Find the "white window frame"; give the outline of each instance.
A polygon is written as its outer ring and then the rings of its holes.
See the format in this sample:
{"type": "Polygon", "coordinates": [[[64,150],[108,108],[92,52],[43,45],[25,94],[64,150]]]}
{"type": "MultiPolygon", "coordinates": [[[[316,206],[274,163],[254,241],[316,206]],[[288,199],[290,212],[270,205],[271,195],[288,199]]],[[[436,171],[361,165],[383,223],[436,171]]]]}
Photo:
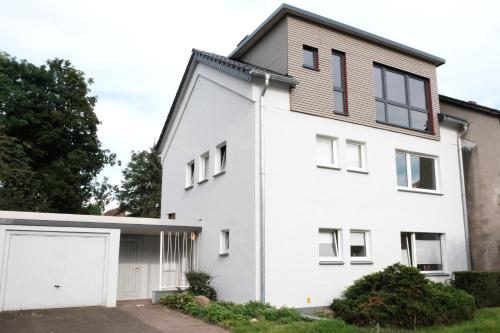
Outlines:
{"type": "Polygon", "coordinates": [[[200,155],[199,161],[199,165],[198,182],[200,184],[207,181],[209,177],[210,170],[210,156],[209,151],[208,151],[200,155]]]}
{"type": "Polygon", "coordinates": [[[316,151],[315,149],[316,155],[316,166],[319,168],[326,168],[331,169],[340,170],[339,163],[339,151],[338,147],[339,143],[339,139],[336,137],[321,134],[317,134],[316,137],[315,143],[316,151]],[[318,159],[318,140],[327,140],[331,141],[331,152],[333,160],[333,163],[327,163],[329,164],[321,163],[318,159]]]}
{"type": "MultiPolygon", "coordinates": [[[[319,260],[319,264],[342,264],[343,245],[342,236],[342,229],[334,228],[319,228],[318,234],[318,238],[320,234],[325,233],[332,234],[332,239],[337,241],[336,248],[337,246],[337,250],[338,256],[320,256],[318,252],[319,260]],[[335,240],[335,233],[337,238],[335,240]]],[[[318,245],[320,244],[319,239],[318,240],[318,245]]]]}
{"type": "MultiPolygon", "coordinates": [[[[361,167],[359,167],[345,166],[348,171],[367,173],[367,144],[364,142],[355,140],[347,139],[345,143],[346,148],[345,151],[346,156],[347,154],[347,145],[351,144],[352,145],[356,145],[360,146],[360,149],[361,167]]],[[[343,158],[346,162],[347,164],[347,158],[343,158]]]]}
{"type": "Polygon", "coordinates": [[[220,231],[219,250],[219,255],[221,256],[225,256],[229,255],[230,247],[230,233],[229,229],[224,229],[220,231]]]}
{"type": "Polygon", "coordinates": [[[215,172],[214,177],[216,177],[225,173],[227,169],[227,154],[228,156],[227,144],[225,140],[224,142],[222,142],[216,146],[216,158],[214,159],[215,165],[214,163],[214,168],[215,172]],[[222,147],[225,147],[225,150],[224,163],[221,162],[224,162],[220,159],[222,159],[221,150],[222,147]]]}
{"type": "Polygon", "coordinates": [[[351,262],[352,263],[359,263],[363,264],[364,263],[371,264],[371,232],[368,230],[356,229],[353,229],[349,230],[349,254],[351,262]],[[351,244],[350,239],[351,233],[364,233],[365,245],[366,251],[366,255],[363,257],[355,257],[351,256],[351,244]]]}
{"type": "Polygon", "coordinates": [[[195,181],[195,168],[196,168],[195,164],[195,160],[192,160],[186,163],[185,189],[187,190],[193,188],[195,181]],[[191,170],[191,165],[193,166],[191,170]]]}
{"type": "Polygon", "coordinates": [[[421,273],[429,275],[436,274],[446,274],[446,266],[445,253],[446,249],[445,244],[445,234],[437,232],[404,232],[404,231],[399,234],[411,234],[411,250],[412,262],[410,266],[417,268],[418,262],[416,243],[416,234],[426,234],[424,233],[432,234],[436,234],[440,236],[440,242],[441,258],[442,270],[424,271],[420,271],[421,273]]]}
{"type": "Polygon", "coordinates": [[[401,191],[414,192],[428,193],[435,194],[440,194],[441,192],[439,168],[439,160],[438,156],[431,155],[402,150],[395,150],[395,156],[397,153],[404,154],[405,153],[407,182],[407,186],[400,186],[397,182],[397,165],[396,168],[396,181],[397,189],[401,191]],[[415,156],[420,157],[429,158],[434,160],[434,173],[436,189],[434,190],[415,188],[412,187],[413,182],[412,178],[411,167],[411,156],[415,156]]]}

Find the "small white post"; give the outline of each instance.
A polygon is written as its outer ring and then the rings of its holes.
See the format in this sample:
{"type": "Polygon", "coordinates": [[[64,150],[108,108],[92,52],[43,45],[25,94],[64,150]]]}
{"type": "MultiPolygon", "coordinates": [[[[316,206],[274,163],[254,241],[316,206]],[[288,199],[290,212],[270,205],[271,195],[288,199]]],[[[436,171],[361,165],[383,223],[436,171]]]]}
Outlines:
{"type": "Polygon", "coordinates": [[[164,243],[164,233],[163,229],[160,233],[160,243],[159,268],[159,291],[163,290],[162,289],[163,262],[164,243]]]}

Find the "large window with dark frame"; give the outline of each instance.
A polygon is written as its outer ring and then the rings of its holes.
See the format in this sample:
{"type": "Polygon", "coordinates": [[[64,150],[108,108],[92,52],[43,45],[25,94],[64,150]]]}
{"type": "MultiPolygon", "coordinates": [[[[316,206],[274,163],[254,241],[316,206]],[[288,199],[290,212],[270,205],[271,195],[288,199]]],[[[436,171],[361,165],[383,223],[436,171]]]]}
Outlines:
{"type": "Polygon", "coordinates": [[[377,121],[411,129],[428,132],[432,131],[430,115],[430,104],[428,100],[428,80],[415,75],[385,67],[380,65],[374,65],[373,69],[375,85],[376,115],[377,121]]]}
{"type": "Polygon", "coordinates": [[[337,51],[332,51],[332,62],[333,84],[333,96],[334,112],[336,113],[347,114],[347,98],[345,74],[345,53],[337,51]]]}

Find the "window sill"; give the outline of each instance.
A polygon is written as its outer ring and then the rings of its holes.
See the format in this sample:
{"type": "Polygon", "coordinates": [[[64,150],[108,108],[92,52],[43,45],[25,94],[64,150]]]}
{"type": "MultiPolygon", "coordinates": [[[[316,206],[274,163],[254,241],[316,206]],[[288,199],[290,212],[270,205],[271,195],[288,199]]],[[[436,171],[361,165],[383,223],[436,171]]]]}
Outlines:
{"type": "Polygon", "coordinates": [[[341,168],[337,166],[333,165],[327,165],[319,164],[315,166],[317,166],[317,168],[327,169],[336,170],[341,170],[341,168]]]}
{"type": "Polygon", "coordinates": [[[334,114],[337,115],[344,116],[348,116],[350,115],[346,112],[333,111],[334,114]]]}
{"type": "Polygon", "coordinates": [[[219,253],[220,258],[221,257],[225,257],[229,256],[229,252],[224,252],[226,253],[219,253]]]}
{"type": "Polygon", "coordinates": [[[319,68],[309,66],[305,65],[303,65],[303,69],[304,68],[312,70],[319,72],[319,68]]]}
{"type": "Polygon", "coordinates": [[[445,272],[439,272],[425,271],[421,272],[421,273],[427,276],[434,276],[438,277],[440,276],[445,277],[450,276],[450,274],[445,272]]]}
{"type": "Polygon", "coordinates": [[[365,170],[359,169],[347,169],[348,172],[350,172],[364,174],[369,174],[369,172],[365,170]]]}
{"type": "Polygon", "coordinates": [[[223,171],[220,171],[214,174],[213,177],[215,178],[220,176],[226,173],[226,170],[221,170],[223,171]]]}
{"type": "Polygon", "coordinates": [[[344,265],[344,262],[341,260],[320,260],[319,263],[319,265],[344,265]]]}
{"type": "Polygon", "coordinates": [[[185,187],[184,190],[186,191],[192,189],[194,186],[194,184],[192,184],[190,185],[185,187]]]}
{"type": "Polygon", "coordinates": [[[208,181],[208,178],[204,178],[206,179],[202,179],[198,181],[198,184],[202,184],[208,181]]]}
{"type": "Polygon", "coordinates": [[[408,188],[398,187],[397,190],[403,192],[408,192],[425,194],[429,194],[434,195],[443,196],[443,194],[442,192],[427,190],[412,189],[408,188]]]}
{"type": "Polygon", "coordinates": [[[417,129],[400,125],[390,123],[385,121],[377,120],[376,119],[376,123],[382,124],[385,125],[408,130],[431,135],[435,135],[433,132],[424,130],[417,129]]]}
{"type": "Polygon", "coordinates": [[[373,263],[373,261],[369,260],[352,260],[351,258],[350,264],[353,265],[372,265],[373,263]]]}

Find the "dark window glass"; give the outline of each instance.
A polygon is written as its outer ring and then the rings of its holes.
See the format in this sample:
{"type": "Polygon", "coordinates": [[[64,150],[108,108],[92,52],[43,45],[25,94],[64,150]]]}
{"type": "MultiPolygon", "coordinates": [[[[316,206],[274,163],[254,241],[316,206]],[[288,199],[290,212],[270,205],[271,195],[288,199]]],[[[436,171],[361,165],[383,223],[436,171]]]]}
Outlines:
{"type": "Polygon", "coordinates": [[[435,168],[434,163],[434,159],[420,156],[411,155],[411,167],[412,187],[415,188],[434,190],[436,189],[435,168]]]}
{"type": "Polygon", "coordinates": [[[412,110],[410,113],[411,117],[411,124],[412,128],[424,131],[428,131],[430,130],[429,125],[429,118],[428,114],[424,112],[416,111],[412,110]]]}
{"type": "Polygon", "coordinates": [[[404,153],[396,153],[396,158],[397,178],[397,182],[398,186],[407,187],[408,185],[407,171],[406,154],[404,153]]]}
{"type": "Polygon", "coordinates": [[[303,63],[304,67],[315,69],[318,69],[317,58],[317,49],[312,47],[304,46],[303,49],[303,63]]]}
{"type": "Polygon", "coordinates": [[[376,102],[376,106],[377,118],[375,118],[379,121],[383,121],[384,122],[386,121],[385,108],[385,103],[377,101],[376,102]]]}
{"type": "Polygon", "coordinates": [[[388,117],[387,121],[393,124],[394,124],[405,127],[409,127],[409,124],[408,109],[397,106],[391,104],[387,104],[387,117],[388,117]]]}
{"type": "Polygon", "coordinates": [[[374,67],[374,71],[375,91],[375,96],[381,98],[383,98],[383,92],[382,75],[382,71],[380,68],[376,67],[374,67]]]}
{"type": "Polygon", "coordinates": [[[334,111],[336,112],[343,113],[345,112],[344,97],[344,93],[339,91],[334,90],[334,100],[333,98],[334,103],[334,111]]]}
{"type": "Polygon", "coordinates": [[[423,109],[426,109],[426,100],[425,83],[424,81],[412,78],[409,78],[410,103],[412,106],[423,109]]]}
{"type": "Polygon", "coordinates": [[[338,54],[333,54],[332,63],[333,61],[333,83],[334,87],[343,89],[343,73],[342,66],[343,68],[342,56],[338,54]]]}
{"type": "Polygon", "coordinates": [[[406,104],[406,97],[405,78],[404,76],[387,70],[386,75],[387,98],[388,100],[401,103],[406,104]]]}

